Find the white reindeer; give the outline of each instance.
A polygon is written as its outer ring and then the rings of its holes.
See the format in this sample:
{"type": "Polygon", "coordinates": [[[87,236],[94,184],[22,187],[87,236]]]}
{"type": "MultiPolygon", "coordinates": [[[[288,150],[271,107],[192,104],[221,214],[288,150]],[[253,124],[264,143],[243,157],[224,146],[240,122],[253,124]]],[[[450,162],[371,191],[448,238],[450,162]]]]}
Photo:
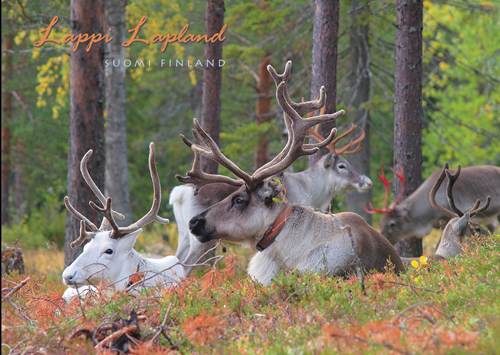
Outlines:
{"type": "MultiPolygon", "coordinates": [[[[299,173],[284,173],[282,180],[287,191],[287,198],[292,203],[298,203],[304,206],[311,206],[323,210],[327,210],[335,196],[346,191],[355,189],[359,192],[367,192],[372,186],[372,181],[353,167],[340,155],[357,153],[361,148],[361,142],[365,135],[363,129],[361,136],[357,139],[340,148],[334,146],[341,139],[354,131],[357,126],[353,125],[349,130],[325,146],[331,152],[319,160],[315,165],[299,173]],[[349,151],[352,146],[356,147],[349,151]]],[[[209,243],[200,243],[189,231],[188,223],[190,219],[222,200],[239,188],[225,183],[215,183],[198,190],[194,185],[181,185],[176,187],[171,191],[169,203],[173,206],[174,215],[178,228],[178,247],[175,255],[183,262],[188,275],[192,269],[191,265],[198,261],[201,256],[215,246],[216,240],[209,243]]],[[[298,112],[301,116],[305,114],[311,119],[313,111],[324,106],[325,98],[324,91],[322,91],[319,100],[302,106],[296,106],[298,112]]],[[[292,62],[288,61],[283,74],[278,75],[270,65],[268,69],[277,86],[282,82],[286,82],[290,73],[292,62]]],[[[325,139],[319,135],[318,131],[309,131],[318,142],[323,142],[325,139]]],[[[323,108],[320,114],[324,114],[323,108]]]]}
{"type": "Polygon", "coordinates": [[[84,247],[82,254],[69,266],[64,271],[62,277],[65,284],[69,286],[68,290],[64,293],[63,298],[68,301],[77,294],[86,294],[90,291],[95,290],[94,286],[102,281],[107,281],[121,291],[131,284],[131,276],[136,275],[140,280],[139,287],[148,287],[160,285],[171,285],[185,276],[185,272],[177,257],[169,256],[159,259],[144,258],[138,252],[133,249],[138,235],[142,232],[141,228],[153,221],[168,225],[169,220],[157,216],[161,201],[161,187],[155,164],[155,144],[150,142],[149,167],[154,189],[154,199],[150,211],[138,221],[127,227],[118,227],[113,217],[121,218],[120,214],[111,210],[111,197],[105,198],[88,173],[87,162],[92,154],[92,150],[88,151],[81,161],[80,170],[85,180],[105,208],[101,208],[91,201],[90,205],[95,211],[103,216],[103,221],[99,230],[92,222],[77,211],[71,204],[67,195],[64,200],[69,211],[80,220],[80,236],[70,245],[73,247],[84,243],[90,240],[84,247]],[[110,225],[112,230],[107,230],[110,225]]]}
{"type": "Polygon", "coordinates": [[[343,111],[331,114],[302,119],[300,110],[317,104],[317,101],[297,104],[292,102],[288,96],[285,81],[277,87],[277,102],[283,110],[288,132],[288,142],[284,149],[273,161],[258,169],[250,176],[222,154],[218,146],[194,118],[194,135],[199,143],[195,144],[181,135],[181,139],[194,151],[195,155],[192,168],[185,177],[175,176],[180,181],[194,184],[198,188],[214,182],[223,182],[240,188],[235,192],[190,220],[189,227],[199,242],[204,243],[219,239],[250,246],[260,251],[251,261],[248,270],[250,275],[262,283],[267,284],[282,271],[297,270],[302,273],[323,271],[329,274],[343,275],[359,267],[369,270],[383,271],[389,259],[395,266],[395,272],[403,271],[404,267],[397,253],[390,243],[379,233],[367,224],[361,216],[349,212],[330,215],[296,204],[292,205],[287,201],[284,185],[279,174],[296,160],[299,156],[313,154],[332,141],[336,133],[334,128],[325,141],[315,144],[303,144],[308,128],[321,123],[334,120],[342,115],[343,111]],[[223,176],[203,173],[200,164],[200,155],[213,160],[230,170],[240,181],[223,176]]]}

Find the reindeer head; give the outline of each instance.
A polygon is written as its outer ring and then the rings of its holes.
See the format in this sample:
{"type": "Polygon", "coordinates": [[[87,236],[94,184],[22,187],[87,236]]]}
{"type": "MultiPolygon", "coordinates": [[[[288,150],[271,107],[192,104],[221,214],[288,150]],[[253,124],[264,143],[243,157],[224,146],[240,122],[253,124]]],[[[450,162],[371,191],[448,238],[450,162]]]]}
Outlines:
{"type": "Polygon", "coordinates": [[[434,208],[448,217],[451,218],[445,227],[441,236],[441,240],[436,253],[445,257],[454,257],[461,253],[461,244],[474,233],[489,235],[489,231],[484,230],[481,226],[469,220],[476,215],[484,211],[489,207],[491,200],[490,196],[487,196],[485,204],[479,208],[480,202],[479,198],[471,209],[464,213],[456,206],[453,195],[453,187],[461,172],[461,166],[458,164],[455,174],[450,173],[448,163],[445,163],[444,167],[439,177],[434,184],[430,192],[429,197],[430,203],[434,208]],[[448,210],[437,203],[435,199],[436,194],[446,175],[448,178],[448,182],[446,192],[448,203],[452,211],[448,210]]]}
{"type": "Polygon", "coordinates": [[[345,111],[303,119],[302,116],[323,106],[325,98],[325,89],[321,88],[319,100],[300,103],[295,103],[290,100],[285,83],[291,68],[291,62],[287,62],[284,74],[278,75],[270,65],[268,68],[277,86],[277,97],[278,103],[284,112],[284,117],[288,132],[288,141],[282,151],[271,161],[258,169],[250,176],[222,154],[218,146],[212,139],[201,127],[195,118],[193,134],[200,144],[194,144],[181,135],[181,139],[194,151],[195,155],[192,170],[187,173],[187,177],[175,176],[179,181],[193,183],[195,187],[195,193],[201,187],[207,184],[217,182],[224,182],[240,188],[222,201],[214,205],[207,210],[191,219],[190,223],[190,229],[200,242],[207,242],[213,239],[222,239],[243,244],[257,244],[269,230],[272,230],[273,224],[285,210],[290,211],[284,187],[279,174],[296,160],[299,156],[313,154],[331,142],[335,136],[337,130],[333,128],[330,134],[323,142],[312,144],[303,144],[308,129],[320,123],[334,120],[343,115],[345,111]],[[200,162],[200,155],[218,162],[241,180],[236,180],[223,176],[206,174],[201,171],[200,162]]]}
{"type": "Polygon", "coordinates": [[[390,194],[389,186],[392,181],[387,180],[383,167],[381,163],[381,175],[377,174],[377,175],[384,185],[385,191],[385,195],[382,209],[378,209],[374,208],[371,202],[369,203],[370,211],[364,203],[363,208],[365,212],[370,214],[381,213],[383,214],[380,224],[382,228],[382,234],[393,244],[397,243],[399,236],[392,231],[401,229],[399,225],[403,221],[408,224],[406,211],[401,207],[398,204],[402,197],[405,187],[405,181],[403,169],[401,167],[398,174],[392,167],[391,170],[396,177],[401,181],[402,185],[400,192],[388,209],[387,208],[388,199],[390,194]]]}
{"type": "MultiPolygon", "coordinates": [[[[357,170],[345,159],[341,155],[353,154],[359,152],[362,148],[361,143],[365,136],[364,130],[360,127],[361,133],[360,137],[355,140],[351,139],[349,143],[339,149],[334,146],[342,139],[354,131],[358,127],[353,124],[350,129],[335,139],[325,147],[331,152],[321,158],[318,163],[323,165],[329,176],[328,181],[334,182],[336,190],[341,191],[356,190],[361,193],[366,192],[371,188],[373,184],[370,178],[369,178],[357,170]],[[351,150],[348,149],[354,146],[356,147],[351,150]]],[[[319,124],[314,130],[310,129],[308,130],[312,135],[307,137],[316,139],[319,143],[325,140],[319,133],[319,124]]],[[[324,107],[319,113],[324,114],[324,107]]]]}
{"type": "Polygon", "coordinates": [[[161,218],[157,215],[161,201],[161,187],[155,164],[155,148],[153,143],[150,143],[149,166],[154,189],[154,199],[150,211],[138,221],[127,227],[118,227],[113,217],[124,219],[122,215],[111,209],[111,197],[105,198],[90,176],[87,167],[88,160],[92,154],[92,150],[88,151],[81,161],[80,170],[85,180],[105,208],[98,207],[93,201],[88,202],[95,211],[103,216],[103,220],[99,229],[92,222],[76,210],[71,204],[67,195],[65,199],[66,208],[80,220],[80,235],[71,245],[72,247],[83,244],[90,240],[84,247],[82,254],[69,266],[63,272],[63,282],[72,287],[78,287],[97,283],[104,280],[119,281],[121,274],[125,284],[127,276],[134,272],[137,265],[131,265],[129,259],[138,235],[142,232],[142,227],[153,221],[168,224],[170,220],[161,218]],[[111,226],[112,230],[107,230],[111,226]]]}

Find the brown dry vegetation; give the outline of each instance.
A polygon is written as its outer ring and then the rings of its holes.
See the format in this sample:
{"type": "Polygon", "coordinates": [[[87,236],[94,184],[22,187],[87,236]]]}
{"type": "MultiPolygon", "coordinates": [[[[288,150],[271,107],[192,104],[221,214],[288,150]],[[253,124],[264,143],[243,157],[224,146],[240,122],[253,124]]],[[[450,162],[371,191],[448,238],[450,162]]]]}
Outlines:
{"type": "Polygon", "coordinates": [[[123,293],[99,293],[87,299],[66,305],[60,297],[65,288],[60,279],[42,272],[8,276],[2,279],[2,354],[117,354],[113,348],[116,341],[126,342],[132,354],[200,353],[247,354],[259,353],[266,354],[294,353],[313,354],[421,354],[496,353],[500,346],[500,234],[488,240],[475,240],[465,248],[465,254],[452,261],[433,262],[399,276],[392,274],[368,274],[364,281],[365,292],[356,277],[344,278],[321,275],[282,275],[268,287],[254,282],[237,266],[238,259],[232,255],[225,257],[200,277],[190,277],[175,288],[123,293]],[[133,311],[137,312],[137,325],[124,325],[112,331],[111,325],[119,318],[129,319],[133,311]]]}

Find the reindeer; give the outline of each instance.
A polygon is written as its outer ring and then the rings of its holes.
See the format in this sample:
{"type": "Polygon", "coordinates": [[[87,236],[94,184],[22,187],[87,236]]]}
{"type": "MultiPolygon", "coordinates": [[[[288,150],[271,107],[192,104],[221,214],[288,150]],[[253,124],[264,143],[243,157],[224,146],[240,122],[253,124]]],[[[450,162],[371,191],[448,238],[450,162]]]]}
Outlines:
{"type": "MultiPolygon", "coordinates": [[[[435,260],[440,260],[453,258],[462,253],[461,244],[473,234],[483,235],[488,236],[492,234],[489,231],[483,228],[478,224],[470,221],[471,218],[487,209],[491,202],[490,196],[487,196],[485,204],[479,208],[480,200],[478,199],[473,207],[464,213],[456,206],[453,194],[453,187],[459,176],[461,171],[460,163],[458,166],[455,174],[450,173],[448,163],[445,163],[443,170],[434,184],[429,195],[429,199],[432,206],[434,208],[450,218],[443,231],[434,254],[430,255],[428,259],[435,260]],[[448,210],[437,203],[435,199],[438,190],[446,176],[448,180],[446,191],[448,203],[452,211],[448,210]]],[[[409,264],[418,258],[401,258],[405,264],[409,264]]]]}
{"type": "MultiPolygon", "coordinates": [[[[357,139],[340,148],[335,146],[341,139],[354,131],[357,126],[353,125],[349,130],[325,146],[331,151],[311,167],[302,172],[296,173],[284,173],[282,180],[287,191],[287,198],[292,203],[298,203],[304,206],[311,206],[323,210],[327,210],[333,198],[339,194],[349,190],[355,189],[359,192],[367,192],[372,186],[372,181],[349,164],[341,155],[353,154],[361,150],[361,142],[364,137],[364,131],[360,128],[362,132],[361,136],[357,139]],[[350,151],[350,147],[356,147],[350,151]]],[[[215,246],[216,241],[204,244],[197,241],[195,237],[189,233],[188,223],[190,219],[225,198],[238,189],[238,187],[223,183],[215,183],[198,190],[192,185],[181,185],[174,188],[171,193],[169,203],[173,206],[174,214],[178,228],[178,245],[176,256],[184,262],[186,273],[189,274],[192,269],[189,265],[194,264],[202,255],[215,246]]],[[[291,70],[292,62],[288,60],[283,74],[278,75],[272,66],[267,67],[276,85],[287,81],[291,70]]],[[[325,96],[323,92],[316,104],[307,105],[298,113],[302,116],[306,114],[310,117],[310,112],[304,109],[316,110],[324,106],[325,96]]],[[[326,139],[319,135],[317,131],[310,131],[318,142],[322,142],[326,139]]],[[[320,113],[324,115],[324,110],[320,113]]]]}
{"type": "MultiPolygon", "coordinates": [[[[433,208],[428,196],[439,177],[443,172],[439,170],[432,173],[416,191],[399,204],[404,188],[404,179],[401,168],[400,173],[396,175],[403,183],[401,191],[389,208],[386,207],[389,194],[389,184],[382,169],[382,176],[378,175],[385,185],[386,194],[382,209],[374,209],[372,205],[370,211],[364,206],[365,211],[369,213],[384,213],[379,223],[381,232],[393,245],[408,236],[417,236],[422,238],[429,234],[433,228],[440,228],[442,223],[446,223],[452,218],[441,209],[433,208]]],[[[492,202],[488,208],[477,213],[473,218],[474,223],[486,224],[489,230],[493,232],[498,228],[498,223],[494,218],[500,219],[500,168],[493,166],[474,166],[461,169],[461,178],[455,186],[456,206],[461,210],[469,209],[473,206],[477,196],[490,195],[492,202]]],[[[448,203],[444,185],[436,191],[435,203],[443,208],[448,203]]]]}
{"type": "Polygon", "coordinates": [[[160,182],[155,164],[155,144],[150,142],[149,167],[153,183],[154,197],[151,209],[144,217],[127,227],[120,227],[116,224],[115,217],[124,219],[121,215],[111,209],[111,197],[105,198],[90,176],[87,167],[87,163],[93,151],[89,150],[82,159],[80,166],[80,170],[86,182],[105,208],[98,207],[94,202],[90,201],[91,208],[104,217],[99,229],[91,221],[76,210],[71,204],[67,195],[64,200],[67,208],[74,216],[80,220],[80,233],[78,238],[71,243],[71,247],[82,245],[87,241],[83,251],[75,261],[65,269],[62,275],[63,282],[70,287],[63,296],[67,301],[78,293],[84,293],[94,289],[93,285],[105,280],[114,285],[119,289],[123,289],[130,285],[130,276],[135,274],[143,277],[140,286],[147,287],[163,284],[170,285],[186,276],[179,260],[174,256],[170,256],[160,259],[150,259],[142,257],[138,252],[133,249],[138,235],[142,232],[142,227],[153,221],[168,225],[169,220],[157,216],[161,201],[161,189],[160,182]],[[110,225],[112,230],[107,230],[110,225]]]}
{"type": "Polygon", "coordinates": [[[284,113],[285,122],[288,129],[288,140],[286,146],[273,160],[257,170],[250,176],[222,154],[218,146],[194,118],[193,134],[199,144],[194,143],[181,135],[183,142],[193,150],[195,155],[192,168],[185,177],[175,175],[179,181],[193,184],[198,188],[211,183],[221,182],[240,187],[237,191],[190,220],[189,227],[200,243],[205,243],[218,239],[251,246],[260,252],[251,259],[248,271],[250,276],[266,285],[281,271],[297,270],[302,273],[323,271],[328,274],[343,275],[359,266],[359,260],[365,270],[383,270],[389,258],[394,264],[397,272],[405,269],[397,253],[387,240],[367,224],[361,216],[353,213],[326,214],[298,204],[290,204],[286,197],[287,192],[281,172],[289,166],[300,156],[313,154],[331,142],[336,134],[335,128],[323,142],[312,144],[303,144],[308,129],[320,123],[334,120],[343,115],[344,111],[302,119],[302,113],[319,102],[295,103],[289,99],[285,81],[277,86],[277,100],[284,113]],[[206,174],[201,170],[200,156],[214,160],[232,172],[239,180],[219,175],[206,174]]]}

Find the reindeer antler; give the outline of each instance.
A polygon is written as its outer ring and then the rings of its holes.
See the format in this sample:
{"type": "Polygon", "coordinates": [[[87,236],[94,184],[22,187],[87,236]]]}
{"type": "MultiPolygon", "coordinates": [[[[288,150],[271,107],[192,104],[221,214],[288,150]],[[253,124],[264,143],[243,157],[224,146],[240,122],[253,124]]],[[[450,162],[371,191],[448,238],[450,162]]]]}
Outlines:
{"type": "MultiPolygon", "coordinates": [[[[279,104],[283,111],[288,130],[288,141],[282,151],[270,162],[256,170],[252,176],[243,171],[235,164],[221,153],[220,149],[210,136],[203,130],[196,119],[193,120],[194,126],[193,134],[197,139],[199,144],[194,143],[181,136],[182,141],[195,152],[195,159],[193,167],[186,177],[176,176],[179,181],[193,183],[198,188],[209,183],[220,182],[228,183],[240,187],[244,182],[252,191],[267,178],[281,172],[293,163],[299,156],[313,154],[331,142],[335,136],[337,130],[333,128],[328,138],[323,142],[315,144],[303,144],[308,128],[323,122],[332,121],[344,114],[343,110],[332,114],[322,115],[304,119],[300,116],[306,113],[323,106],[325,98],[324,86],[321,90],[320,100],[297,104],[291,101],[288,95],[286,84],[283,80],[278,86],[276,95],[279,104]],[[241,180],[235,180],[223,176],[206,174],[200,171],[197,154],[213,160],[225,167],[241,180]]],[[[288,77],[291,63],[287,64],[285,73],[280,76],[269,66],[268,68],[276,83],[288,77]]]]}
{"type": "Polygon", "coordinates": [[[438,178],[434,184],[429,195],[429,199],[432,206],[437,210],[450,218],[463,217],[465,213],[469,213],[470,217],[474,217],[478,213],[485,211],[489,207],[491,200],[490,196],[487,196],[485,204],[482,207],[478,208],[481,200],[477,199],[473,207],[464,213],[456,206],[453,195],[453,187],[461,172],[461,165],[458,163],[455,174],[452,174],[449,170],[449,164],[446,162],[438,178]],[[453,212],[437,204],[435,200],[435,196],[439,188],[444,180],[445,176],[448,178],[446,193],[448,203],[453,212]]]}
{"type": "MultiPolygon", "coordinates": [[[[353,154],[359,152],[362,148],[361,143],[365,136],[365,132],[360,126],[361,133],[360,137],[355,140],[351,139],[351,141],[346,145],[340,148],[336,149],[335,146],[342,138],[348,135],[354,131],[358,126],[352,124],[351,128],[340,136],[335,138],[332,142],[327,145],[326,147],[330,152],[334,152],[335,155],[349,154],[353,154]],[[357,145],[352,151],[348,151],[349,148],[357,144],[357,145]]],[[[324,138],[319,134],[319,124],[314,130],[310,129],[307,131],[313,135],[308,137],[314,137],[318,142],[323,142],[324,138]]]]}
{"type": "MultiPolygon", "coordinates": [[[[98,228],[88,219],[76,210],[71,204],[68,196],[66,196],[64,200],[66,206],[70,213],[71,213],[81,221],[79,237],[70,244],[73,249],[76,246],[83,245],[87,240],[92,239],[94,235],[98,232],[107,230],[109,223],[107,219],[103,219],[100,227],[98,228]],[[91,228],[91,233],[87,232],[85,227],[91,228]]],[[[80,163],[80,171],[87,184],[102,204],[106,205],[106,200],[104,196],[93,180],[88,170],[88,161],[93,153],[92,149],[85,154],[80,163]]],[[[122,214],[112,210],[114,216],[120,219],[126,218],[122,214]]]]}
{"type": "Polygon", "coordinates": [[[438,204],[435,200],[435,196],[439,188],[444,180],[446,175],[446,171],[448,170],[449,166],[447,162],[446,162],[442,171],[438,178],[435,182],[430,192],[429,197],[430,202],[433,208],[434,208],[445,215],[446,216],[450,218],[454,218],[459,216],[438,204]]]}
{"type": "Polygon", "coordinates": [[[381,175],[377,174],[378,178],[383,182],[385,189],[385,195],[382,209],[375,209],[370,201],[369,204],[371,210],[367,210],[366,204],[362,205],[365,212],[370,214],[381,213],[386,213],[386,214],[394,212],[395,209],[400,200],[401,199],[405,189],[405,183],[404,172],[401,166],[399,166],[399,173],[397,173],[392,167],[391,170],[396,177],[401,181],[402,185],[400,192],[396,199],[393,202],[393,206],[391,209],[387,209],[387,204],[389,195],[390,193],[389,184],[394,180],[388,181],[385,175],[383,168],[383,164],[381,163],[381,175]]]}
{"type": "Polygon", "coordinates": [[[67,195],[65,198],[65,203],[69,211],[79,219],[81,220],[79,237],[71,244],[72,247],[83,244],[87,240],[92,238],[96,233],[107,230],[108,226],[112,226],[112,230],[110,237],[115,239],[120,238],[140,228],[153,221],[159,222],[163,224],[168,224],[170,220],[162,218],[157,215],[161,201],[161,186],[155,163],[155,148],[154,143],[150,143],[149,166],[151,177],[153,182],[154,194],[154,198],[152,206],[149,212],[138,221],[127,227],[118,227],[114,218],[115,217],[122,219],[125,217],[111,209],[111,197],[105,198],[101,191],[97,187],[91,178],[87,168],[87,162],[93,151],[89,150],[82,160],[80,167],[82,174],[92,190],[104,206],[104,208],[99,207],[92,201],[89,202],[91,208],[104,217],[100,228],[99,229],[85,217],[77,211],[71,204],[67,195]],[[87,232],[85,228],[87,225],[93,232],[87,232]]]}

